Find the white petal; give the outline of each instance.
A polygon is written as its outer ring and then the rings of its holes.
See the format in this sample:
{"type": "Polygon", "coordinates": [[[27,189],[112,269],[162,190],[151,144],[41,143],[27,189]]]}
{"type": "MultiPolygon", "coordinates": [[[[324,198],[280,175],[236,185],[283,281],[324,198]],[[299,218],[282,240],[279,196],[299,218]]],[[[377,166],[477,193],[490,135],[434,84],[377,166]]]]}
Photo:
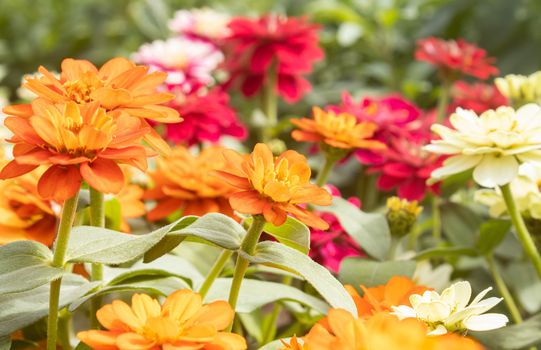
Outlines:
{"type": "Polygon", "coordinates": [[[528,145],[520,146],[515,148],[511,148],[507,149],[502,152],[505,155],[513,155],[541,149],[541,144],[536,144],[534,145],[528,145]]]}
{"type": "Polygon", "coordinates": [[[436,322],[444,320],[450,316],[451,310],[450,306],[446,303],[438,301],[426,303],[419,304],[415,309],[418,318],[425,321],[430,322],[436,322]]]}
{"type": "Polygon", "coordinates": [[[434,140],[436,141],[432,141],[432,144],[426,145],[423,149],[429,152],[439,154],[447,154],[449,155],[461,153],[462,149],[461,147],[458,147],[454,145],[441,140],[434,140]]]}
{"type": "Polygon", "coordinates": [[[447,333],[447,328],[440,324],[433,330],[427,333],[427,335],[432,336],[436,336],[443,335],[447,333]]]}
{"type": "Polygon", "coordinates": [[[473,174],[473,178],[479,185],[491,188],[509,183],[517,177],[519,165],[518,162],[514,156],[504,156],[498,157],[491,155],[485,155],[479,164],[475,168],[473,174]]]}
{"type": "Polygon", "coordinates": [[[407,318],[417,318],[417,315],[414,309],[408,306],[402,305],[398,306],[392,306],[393,313],[392,311],[391,314],[396,316],[401,320],[407,318]]]}
{"type": "Polygon", "coordinates": [[[471,110],[466,110],[459,107],[450,117],[449,120],[452,126],[456,129],[463,133],[479,133],[483,131],[479,127],[479,118],[476,113],[471,110]]]}
{"type": "Polygon", "coordinates": [[[525,131],[529,129],[535,128],[541,126],[541,108],[538,104],[530,103],[521,107],[516,111],[515,115],[518,122],[518,128],[525,131]]]}
{"type": "Polygon", "coordinates": [[[454,297],[455,297],[454,303],[455,303],[458,310],[462,309],[467,306],[469,302],[471,297],[472,291],[470,283],[466,281],[462,281],[457,283],[456,283],[451,287],[455,289],[455,293],[454,297]]]}
{"type": "Polygon", "coordinates": [[[487,294],[494,289],[491,287],[489,287],[479,293],[474,299],[470,305],[473,305],[479,303],[484,297],[487,294]]]}
{"type": "Polygon", "coordinates": [[[523,162],[530,162],[534,165],[537,166],[541,166],[541,151],[539,150],[535,150],[525,153],[521,153],[516,155],[519,160],[523,162]]]}
{"type": "Polygon", "coordinates": [[[459,155],[448,158],[444,161],[443,166],[435,170],[431,173],[431,177],[438,179],[441,179],[448,176],[459,173],[472,168],[479,164],[483,157],[479,155],[472,156],[459,155]]]}
{"type": "Polygon", "coordinates": [[[506,315],[494,313],[487,314],[476,316],[472,316],[462,322],[467,329],[474,331],[486,331],[500,328],[505,326],[509,321],[508,317],[506,315]]]}

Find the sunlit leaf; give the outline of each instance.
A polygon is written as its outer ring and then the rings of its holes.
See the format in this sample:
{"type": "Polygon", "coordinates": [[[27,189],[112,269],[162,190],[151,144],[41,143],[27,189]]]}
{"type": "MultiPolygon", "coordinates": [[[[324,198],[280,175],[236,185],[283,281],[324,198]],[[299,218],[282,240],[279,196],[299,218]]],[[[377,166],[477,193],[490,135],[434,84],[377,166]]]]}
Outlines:
{"type": "Polygon", "coordinates": [[[359,285],[363,285],[367,287],[371,287],[386,284],[389,279],[394,276],[401,276],[412,277],[416,267],[416,263],[413,261],[389,261],[381,262],[360,258],[347,258],[342,261],[339,276],[341,281],[345,284],[349,284],[358,287],[359,285]]]}

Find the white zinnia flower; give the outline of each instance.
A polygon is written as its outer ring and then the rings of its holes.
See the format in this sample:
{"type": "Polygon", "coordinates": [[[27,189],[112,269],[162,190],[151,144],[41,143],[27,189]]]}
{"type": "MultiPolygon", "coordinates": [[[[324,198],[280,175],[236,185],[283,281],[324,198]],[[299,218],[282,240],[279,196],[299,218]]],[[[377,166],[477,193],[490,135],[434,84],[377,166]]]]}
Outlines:
{"type": "Polygon", "coordinates": [[[399,319],[410,318],[416,318],[427,324],[430,330],[429,335],[440,335],[448,332],[464,332],[468,330],[477,331],[485,331],[500,328],[505,326],[509,320],[506,315],[494,313],[484,313],[499,303],[503,298],[492,297],[482,300],[483,298],[493,288],[489,287],[480,293],[469,303],[472,291],[470,283],[466,281],[462,281],[454,284],[450,287],[444,290],[441,295],[433,291],[427,291],[421,295],[411,295],[410,300],[412,307],[403,305],[399,306],[392,306],[394,313],[399,319]]]}
{"type": "Polygon", "coordinates": [[[541,70],[528,76],[511,74],[504,77],[495,79],[495,84],[500,92],[514,103],[518,105],[531,102],[541,103],[541,70]]]}
{"type": "Polygon", "coordinates": [[[485,187],[495,187],[510,183],[518,174],[519,163],[526,162],[541,164],[541,106],[534,104],[527,104],[515,111],[512,107],[500,107],[495,110],[489,110],[477,116],[475,112],[458,108],[455,113],[450,116],[450,122],[454,130],[442,125],[437,124],[432,126],[432,130],[441,137],[441,140],[433,140],[431,144],[426,146],[426,150],[435,153],[453,155],[444,161],[443,166],[433,171],[431,175],[434,180],[440,180],[448,176],[474,168],[473,177],[478,184],[485,187]]]}

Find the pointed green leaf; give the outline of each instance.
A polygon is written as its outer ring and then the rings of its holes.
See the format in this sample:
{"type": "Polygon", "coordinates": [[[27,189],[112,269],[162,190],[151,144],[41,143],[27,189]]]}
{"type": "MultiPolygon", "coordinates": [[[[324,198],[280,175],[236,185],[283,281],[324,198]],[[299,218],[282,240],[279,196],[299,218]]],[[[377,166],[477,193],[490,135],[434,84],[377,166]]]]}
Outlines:
{"type": "Polygon", "coordinates": [[[479,240],[478,238],[477,246],[481,255],[491,254],[498,246],[502,242],[506,235],[509,231],[511,227],[511,222],[508,220],[503,220],[493,219],[488,221],[481,224],[480,229],[479,240]]]}
{"type": "Polygon", "coordinates": [[[279,243],[268,241],[264,241],[257,245],[256,253],[253,257],[241,252],[240,252],[245,258],[250,260],[255,263],[267,264],[271,266],[287,270],[298,274],[308,281],[329,304],[335,308],[342,308],[354,314],[356,313],[356,308],[352,299],[339,281],[325,268],[315,262],[306,255],[296,250],[279,243]]]}
{"type": "MultiPolygon", "coordinates": [[[[307,255],[310,248],[310,231],[307,226],[295,218],[288,216],[285,223],[279,226],[276,226],[267,222],[264,227],[263,231],[277,239],[280,242],[307,255]]],[[[249,225],[253,221],[251,217],[244,221],[249,225]]]]}
{"type": "Polygon", "coordinates": [[[384,260],[387,256],[390,248],[391,238],[390,231],[385,216],[381,214],[371,213],[366,213],[362,211],[355,206],[344,199],[339,197],[333,197],[333,202],[331,206],[327,207],[318,207],[318,211],[329,212],[335,215],[344,229],[367,254],[379,260],[384,260]]]}
{"type": "Polygon", "coordinates": [[[441,258],[455,256],[477,256],[479,252],[475,249],[467,247],[442,247],[440,248],[433,248],[422,251],[417,254],[414,258],[416,260],[421,260],[433,258],[441,258]]]}
{"type": "Polygon", "coordinates": [[[0,294],[20,292],[26,291],[41,286],[61,277],[64,273],[63,269],[51,267],[52,259],[52,252],[44,245],[34,241],[27,240],[13,242],[0,247],[0,294]]]}
{"type": "Polygon", "coordinates": [[[383,262],[373,261],[367,259],[357,258],[347,258],[342,261],[339,276],[341,281],[345,284],[350,284],[356,287],[363,285],[367,287],[371,287],[386,284],[389,279],[394,276],[401,276],[412,277],[416,267],[416,263],[413,261],[387,261],[383,262]]]}

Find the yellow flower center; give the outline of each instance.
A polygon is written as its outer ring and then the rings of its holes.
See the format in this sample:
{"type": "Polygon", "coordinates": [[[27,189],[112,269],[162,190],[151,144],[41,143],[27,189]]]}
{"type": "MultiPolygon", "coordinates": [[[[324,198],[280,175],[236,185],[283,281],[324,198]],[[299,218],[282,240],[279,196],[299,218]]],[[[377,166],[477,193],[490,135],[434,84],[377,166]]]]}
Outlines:
{"type": "Polygon", "coordinates": [[[103,86],[103,82],[94,74],[90,72],[87,72],[82,75],[81,79],[72,81],[68,81],[63,84],[68,98],[80,104],[85,103],[91,102],[91,93],[99,87],[103,86]]]}
{"type": "Polygon", "coordinates": [[[143,326],[142,334],[145,338],[154,341],[158,344],[173,343],[178,340],[181,335],[183,331],[182,327],[174,320],[168,317],[160,316],[148,318],[144,327],[143,326]]]}

